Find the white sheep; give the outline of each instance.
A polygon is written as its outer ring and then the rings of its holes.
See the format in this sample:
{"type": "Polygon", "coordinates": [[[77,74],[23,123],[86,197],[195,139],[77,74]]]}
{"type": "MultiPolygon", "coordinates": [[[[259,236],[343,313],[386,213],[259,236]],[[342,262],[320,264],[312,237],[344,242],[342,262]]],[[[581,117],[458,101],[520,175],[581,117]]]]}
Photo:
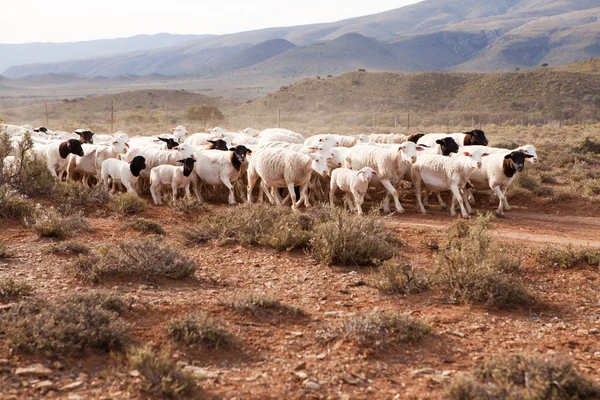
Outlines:
{"type": "Polygon", "coordinates": [[[457,133],[452,133],[448,134],[444,133],[432,133],[426,134],[419,138],[417,142],[419,144],[424,144],[433,147],[435,144],[436,140],[442,139],[446,137],[452,137],[456,141],[459,146],[470,146],[477,145],[486,146],[488,145],[488,141],[483,130],[475,129],[467,132],[457,133]]]}
{"type": "MultiPolygon", "coordinates": [[[[322,144],[330,148],[333,147],[341,146],[339,141],[336,137],[336,135],[321,134],[315,135],[308,138],[304,141],[304,145],[309,146],[314,146],[322,144]]],[[[352,147],[350,146],[343,146],[346,147],[352,147]]]]}
{"type": "Polygon", "coordinates": [[[401,180],[404,175],[407,163],[414,163],[417,159],[417,152],[424,151],[423,147],[418,146],[411,142],[406,142],[398,146],[398,150],[392,150],[375,146],[357,146],[350,148],[346,155],[344,162],[344,166],[357,171],[365,167],[370,167],[376,171],[378,175],[377,178],[388,191],[384,203],[384,212],[390,212],[389,201],[389,197],[393,196],[396,211],[400,213],[405,212],[399,201],[398,193],[395,187],[401,180]]]}
{"type": "Polygon", "coordinates": [[[281,205],[282,201],[277,190],[274,198],[270,192],[270,188],[287,188],[292,201],[292,209],[296,210],[303,200],[306,207],[310,207],[307,193],[309,181],[313,170],[324,177],[328,173],[327,158],[322,155],[315,153],[306,154],[288,149],[282,148],[280,149],[261,149],[252,154],[248,168],[248,188],[247,192],[248,202],[252,203],[252,191],[258,179],[261,178],[261,187],[271,203],[281,205]],[[296,199],[295,186],[300,186],[300,198],[296,199]]]}
{"type": "Polygon", "coordinates": [[[209,144],[208,140],[222,139],[225,137],[221,134],[207,133],[194,133],[187,138],[184,143],[189,144],[195,146],[204,146],[209,144]]]}
{"type": "Polygon", "coordinates": [[[137,194],[137,192],[134,188],[138,181],[140,174],[146,167],[145,161],[143,156],[136,156],[129,162],[111,158],[104,161],[101,166],[100,182],[104,185],[107,191],[108,191],[112,183],[112,188],[111,193],[115,193],[117,189],[117,184],[122,184],[126,188],[128,192],[137,194]]]}
{"type": "Polygon", "coordinates": [[[176,197],[180,188],[184,188],[186,196],[190,197],[190,184],[192,180],[194,170],[194,166],[196,159],[190,157],[184,160],[179,160],[178,163],[182,163],[182,166],[163,165],[152,168],[150,175],[150,190],[154,203],[158,205],[162,205],[162,195],[161,190],[163,185],[169,185],[172,189],[172,200],[174,204],[176,201],[176,197]]]}
{"type": "Polygon", "coordinates": [[[304,143],[305,139],[303,136],[297,133],[290,130],[278,128],[269,128],[271,129],[266,129],[260,132],[259,135],[260,140],[259,143],[263,143],[273,141],[280,141],[300,144],[304,143]]]}
{"type": "Polygon", "coordinates": [[[408,140],[408,136],[403,134],[397,134],[393,133],[385,134],[377,134],[373,133],[368,136],[369,139],[368,142],[375,143],[399,144],[409,141],[408,140]]]}
{"type": "Polygon", "coordinates": [[[47,168],[55,179],[59,179],[61,177],[67,166],[68,158],[69,154],[73,154],[79,156],[84,156],[84,152],[80,141],[75,139],[70,139],[63,142],[54,142],[41,145],[35,144],[33,148],[34,153],[38,156],[46,159],[47,168]]]}
{"type": "Polygon", "coordinates": [[[119,137],[114,139],[107,145],[87,144],[83,144],[84,156],[80,157],[70,154],[67,163],[67,178],[72,178],[75,173],[81,173],[84,186],[88,186],[88,177],[93,176],[100,179],[101,167],[103,161],[109,158],[117,158],[118,155],[127,153],[128,148],[126,139],[119,137]]]}
{"type": "Polygon", "coordinates": [[[468,218],[472,211],[468,203],[461,192],[474,170],[481,168],[482,162],[482,157],[489,155],[478,150],[471,150],[467,147],[462,147],[459,151],[460,156],[452,158],[439,155],[421,155],[411,167],[411,172],[412,180],[415,187],[418,211],[426,215],[426,211],[421,200],[423,184],[429,189],[440,192],[443,191],[451,191],[454,196],[450,210],[451,216],[455,216],[455,202],[458,201],[463,218],[468,218]]]}
{"type": "Polygon", "coordinates": [[[187,144],[183,144],[170,150],[162,150],[151,148],[145,148],[129,149],[124,159],[129,162],[133,160],[134,157],[138,156],[142,156],[144,157],[147,168],[143,170],[140,176],[145,179],[149,179],[151,169],[159,165],[176,165],[178,160],[184,159],[193,156],[196,150],[196,148],[187,144]]]}
{"type": "Polygon", "coordinates": [[[359,216],[363,214],[362,205],[364,201],[364,197],[368,189],[372,176],[378,174],[371,167],[365,167],[357,171],[345,168],[338,168],[332,171],[331,175],[330,190],[330,203],[332,207],[334,205],[335,191],[339,188],[346,192],[344,198],[351,212],[353,211],[352,202],[352,198],[353,196],[359,216]]]}

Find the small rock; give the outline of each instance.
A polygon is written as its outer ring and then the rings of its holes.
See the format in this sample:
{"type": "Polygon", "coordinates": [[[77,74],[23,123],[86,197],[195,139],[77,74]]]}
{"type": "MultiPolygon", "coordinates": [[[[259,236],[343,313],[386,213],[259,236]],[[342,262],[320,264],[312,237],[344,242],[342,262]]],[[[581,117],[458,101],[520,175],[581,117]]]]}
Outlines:
{"type": "Polygon", "coordinates": [[[557,353],[557,352],[551,349],[547,351],[546,354],[549,355],[556,355],[557,353]]]}
{"type": "Polygon", "coordinates": [[[137,370],[132,370],[128,372],[131,377],[138,377],[140,376],[140,372],[137,370]]]}
{"type": "Polygon", "coordinates": [[[307,365],[306,362],[301,362],[301,363],[297,365],[294,369],[296,371],[304,370],[305,369],[307,365]]]}
{"type": "Polygon", "coordinates": [[[441,375],[444,376],[449,376],[454,372],[451,370],[445,370],[443,371],[442,371],[441,375]]]}
{"type": "Polygon", "coordinates": [[[465,338],[466,336],[467,335],[463,333],[458,331],[449,331],[451,330],[447,331],[448,334],[462,338],[465,338]]]}
{"type": "Polygon", "coordinates": [[[303,336],[303,332],[298,331],[296,332],[291,332],[290,331],[291,335],[298,337],[302,337],[303,336]]]}
{"type": "Polygon", "coordinates": [[[209,371],[203,368],[189,365],[185,367],[184,366],[183,371],[191,373],[194,377],[203,379],[208,378],[214,378],[219,376],[220,372],[209,371]]]}
{"type": "Polygon", "coordinates": [[[317,391],[321,389],[321,385],[319,383],[312,381],[308,380],[304,382],[304,386],[312,390],[313,390],[317,391]]]}
{"type": "Polygon", "coordinates": [[[84,397],[81,396],[76,394],[69,394],[68,399],[69,400],[84,400],[84,397]]]}
{"type": "Polygon", "coordinates": [[[320,360],[324,359],[328,356],[327,355],[326,353],[322,353],[316,356],[316,358],[320,360]]]}
{"type": "Polygon", "coordinates": [[[341,377],[342,380],[346,383],[352,385],[358,385],[360,381],[352,376],[348,374],[343,374],[341,377]]]}
{"type": "Polygon", "coordinates": [[[35,387],[33,388],[40,389],[47,389],[54,386],[54,384],[52,381],[48,380],[44,380],[44,381],[39,382],[33,386],[35,387]]]}
{"type": "Polygon", "coordinates": [[[9,360],[4,358],[0,358],[0,366],[10,365],[9,364],[9,360]]]}
{"type": "Polygon", "coordinates": [[[588,334],[592,335],[596,335],[600,334],[600,330],[596,328],[593,328],[588,330],[588,334]]]}
{"type": "Polygon", "coordinates": [[[82,386],[84,382],[80,381],[76,381],[72,383],[64,386],[59,389],[62,391],[67,391],[76,389],[82,386]]]}
{"type": "Polygon", "coordinates": [[[61,362],[59,361],[54,361],[52,365],[55,369],[59,369],[59,370],[63,368],[63,366],[61,362]]]}
{"type": "Polygon", "coordinates": [[[418,369],[411,371],[411,375],[430,375],[435,374],[435,370],[431,368],[420,368],[422,369],[418,369]]]}
{"type": "Polygon", "coordinates": [[[35,376],[39,377],[48,376],[54,372],[50,369],[45,367],[41,364],[35,364],[28,367],[21,367],[16,369],[15,374],[21,376],[35,376]]]}
{"type": "Polygon", "coordinates": [[[301,371],[297,372],[295,374],[298,378],[302,379],[306,379],[308,376],[309,375],[305,372],[301,371]]]}
{"type": "Polygon", "coordinates": [[[260,376],[261,378],[261,375],[258,375],[254,376],[246,378],[247,383],[248,382],[251,382],[256,381],[260,376]]]}

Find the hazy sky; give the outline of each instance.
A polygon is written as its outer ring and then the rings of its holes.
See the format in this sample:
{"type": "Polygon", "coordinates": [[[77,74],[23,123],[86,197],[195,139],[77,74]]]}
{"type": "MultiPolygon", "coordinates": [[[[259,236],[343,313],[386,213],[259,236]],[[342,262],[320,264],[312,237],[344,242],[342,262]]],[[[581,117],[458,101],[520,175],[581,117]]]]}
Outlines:
{"type": "Polygon", "coordinates": [[[277,0],[142,0],[106,0],[96,1],[74,0],[8,0],[0,13],[0,43],[51,42],[61,42],[132,36],[138,34],[150,34],[164,32],[186,34],[216,34],[231,33],[268,27],[296,25],[332,21],[381,12],[415,3],[420,0],[305,0],[299,1],[277,0]]]}

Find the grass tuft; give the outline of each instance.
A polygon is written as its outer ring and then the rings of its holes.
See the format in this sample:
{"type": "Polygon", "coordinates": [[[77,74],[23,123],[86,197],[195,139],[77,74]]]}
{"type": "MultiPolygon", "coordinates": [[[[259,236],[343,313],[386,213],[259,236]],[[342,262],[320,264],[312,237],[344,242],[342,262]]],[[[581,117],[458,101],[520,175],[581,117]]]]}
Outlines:
{"type": "Polygon", "coordinates": [[[139,197],[134,193],[119,193],[110,199],[108,206],[112,210],[126,215],[137,214],[141,213],[145,210],[147,206],[147,202],[139,197]]]}
{"type": "Polygon", "coordinates": [[[0,279],[0,301],[13,300],[29,296],[34,292],[33,287],[27,283],[15,281],[14,279],[10,278],[6,279],[0,279]]]}
{"type": "Polygon", "coordinates": [[[0,218],[15,219],[20,219],[33,216],[35,211],[35,207],[33,203],[25,198],[16,191],[12,190],[7,186],[2,186],[0,189],[0,218]]]}
{"type": "Polygon", "coordinates": [[[411,294],[420,293],[428,289],[429,284],[423,271],[416,269],[409,265],[401,264],[391,261],[386,261],[379,267],[377,271],[371,275],[371,284],[380,291],[386,294],[401,294],[406,295],[411,294]]]}
{"type": "Polygon", "coordinates": [[[147,233],[159,235],[166,235],[165,231],[160,224],[154,221],[148,219],[142,218],[135,218],[125,224],[123,228],[126,229],[132,229],[143,233],[147,233]]]}
{"type": "Polygon", "coordinates": [[[91,249],[84,244],[75,240],[69,240],[61,242],[57,243],[53,243],[42,250],[47,253],[60,254],[81,254],[88,255],[91,249]]]}
{"type": "Polygon", "coordinates": [[[85,187],[82,183],[70,180],[63,182],[57,182],[52,190],[52,198],[60,203],[67,204],[72,207],[75,206],[84,206],[99,205],[107,203],[109,200],[109,195],[102,185],[98,185],[93,187],[85,187]]]}
{"type": "Polygon", "coordinates": [[[218,348],[223,345],[228,345],[233,343],[233,336],[218,322],[207,313],[202,312],[198,313],[192,313],[179,317],[173,318],[166,324],[165,329],[167,335],[176,342],[188,345],[200,345],[211,348],[218,348]]]}
{"type": "Polygon", "coordinates": [[[600,267],[600,250],[589,248],[579,248],[577,249],[570,247],[558,249],[554,248],[541,250],[538,254],[537,259],[541,265],[552,268],[567,269],[585,265],[590,265],[600,267]]]}
{"type": "Polygon", "coordinates": [[[83,231],[89,231],[91,228],[81,212],[77,212],[66,216],[61,215],[58,211],[52,208],[47,208],[45,209],[41,209],[36,212],[34,218],[33,229],[39,237],[52,237],[61,240],[74,235],[75,233],[83,231]]]}
{"type": "Polygon", "coordinates": [[[241,294],[235,296],[230,300],[223,303],[225,307],[241,312],[253,314],[260,314],[269,311],[273,311],[288,315],[301,315],[303,314],[302,310],[295,307],[291,307],[284,304],[278,299],[263,293],[251,292],[247,293],[241,294]]]}

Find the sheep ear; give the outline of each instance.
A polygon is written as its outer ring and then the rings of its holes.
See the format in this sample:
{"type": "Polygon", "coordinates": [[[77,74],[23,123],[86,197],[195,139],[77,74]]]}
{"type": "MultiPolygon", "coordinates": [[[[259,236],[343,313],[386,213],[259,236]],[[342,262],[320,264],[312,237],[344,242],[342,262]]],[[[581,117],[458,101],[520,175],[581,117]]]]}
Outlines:
{"type": "Polygon", "coordinates": [[[309,151],[312,152],[316,152],[318,149],[318,147],[316,146],[312,146],[308,147],[309,151]]]}
{"type": "Polygon", "coordinates": [[[504,157],[504,159],[511,159],[512,157],[512,153],[508,153],[510,154],[506,154],[504,157]]]}
{"type": "Polygon", "coordinates": [[[80,131],[77,131],[73,132],[80,136],[82,135],[82,132],[80,131]]]}
{"type": "Polygon", "coordinates": [[[168,142],[168,139],[163,138],[159,137],[158,138],[159,140],[164,142],[168,142]]]}
{"type": "Polygon", "coordinates": [[[470,156],[471,155],[468,151],[464,151],[463,154],[465,156],[470,156]]]}
{"type": "Polygon", "coordinates": [[[247,149],[246,153],[250,155],[252,154],[252,151],[249,149],[247,149]]]}
{"type": "Polygon", "coordinates": [[[179,163],[185,163],[185,159],[183,159],[181,160],[176,161],[179,163]]]}
{"type": "Polygon", "coordinates": [[[529,154],[525,154],[524,157],[527,158],[534,158],[534,156],[529,154]]]}
{"type": "Polygon", "coordinates": [[[236,150],[235,147],[231,147],[230,149],[229,147],[229,151],[235,151],[236,150]]]}
{"type": "Polygon", "coordinates": [[[207,142],[214,144],[216,144],[216,141],[208,139],[207,138],[207,142]]]}
{"type": "Polygon", "coordinates": [[[442,139],[438,139],[437,141],[436,139],[436,144],[443,144],[443,140],[442,139]]]}
{"type": "Polygon", "coordinates": [[[170,132],[174,132],[176,130],[174,128],[170,128],[169,130],[170,132]]]}
{"type": "Polygon", "coordinates": [[[482,156],[483,157],[489,156],[489,153],[483,153],[482,156]]]}

